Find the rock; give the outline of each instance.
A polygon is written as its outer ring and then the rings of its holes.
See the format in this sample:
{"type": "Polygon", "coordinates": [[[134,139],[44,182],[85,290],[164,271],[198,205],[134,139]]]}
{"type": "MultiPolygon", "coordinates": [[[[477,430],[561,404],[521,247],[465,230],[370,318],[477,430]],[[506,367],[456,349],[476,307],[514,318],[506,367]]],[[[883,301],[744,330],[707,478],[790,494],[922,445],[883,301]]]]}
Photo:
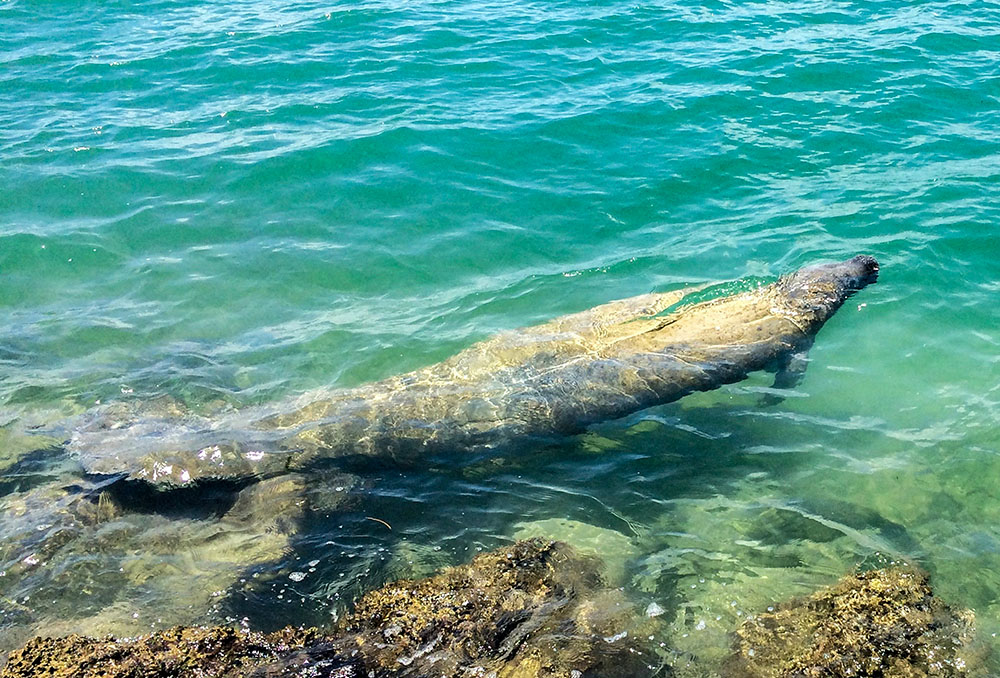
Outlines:
{"type": "Polygon", "coordinates": [[[76,678],[84,676],[111,678],[141,676],[145,678],[171,677],[196,675],[203,678],[248,676],[256,666],[315,640],[316,632],[288,629],[267,635],[224,628],[176,627],[134,640],[96,639],[73,635],[61,639],[36,638],[12,654],[1,675],[5,678],[23,678],[44,676],[48,678],[76,678]]]}
{"type": "Polygon", "coordinates": [[[393,546],[391,555],[385,569],[388,578],[393,580],[402,579],[414,579],[428,577],[441,570],[449,564],[449,554],[440,548],[424,543],[412,541],[404,538],[400,540],[393,546]]]}
{"type": "Polygon", "coordinates": [[[340,625],[343,650],[363,656],[365,665],[377,675],[437,676],[494,675],[504,677],[577,675],[640,676],[651,672],[629,639],[626,619],[634,612],[617,593],[604,587],[596,572],[595,562],[562,543],[533,539],[478,556],[469,564],[447,569],[431,579],[397,582],[363,596],[340,625]]]}
{"type": "Polygon", "coordinates": [[[594,559],[582,557],[565,544],[533,539],[478,556],[469,564],[448,569],[430,579],[397,581],[365,595],[330,633],[290,629],[268,635],[225,628],[179,627],[130,640],[96,639],[73,635],[60,639],[36,638],[12,654],[0,678],[114,678],[186,676],[249,678],[307,676],[341,677],[466,676],[578,678],[597,675],[607,678],[655,675],[659,661],[643,654],[633,641],[637,634],[626,622],[634,612],[617,591],[605,587],[596,573],[594,559]]]}
{"type": "Polygon", "coordinates": [[[600,527],[579,521],[562,518],[552,518],[537,521],[517,523],[514,527],[514,539],[525,539],[536,537],[567,543],[582,555],[594,556],[600,560],[603,568],[602,574],[609,585],[618,586],[625,583],[627,562],[639,554],[637,547],[627,536],[615,530],[600,527]]]}
{"type": "Polygon", "coordinates": [[[664,626],[664,639],[673,655],[671,661],[678,675],[697,677],[718,674],[720,665],[728,658],[731,633],[756,611],[762,611],[777,601],[812,593],[830,582],[829,572],[843,572],[873,550],[851,533],[829,539],[833,535],[811,517],[790,511],[774,511],[752,498],[719,497],[675,504],[661,522],[654,523],[640,543],[641,555],[631,562],[631,585],[663,608],[663,614],[657,618],[664,626]],[[787,541],[768,538],[775,520],[792,535],[787,541]]]}
{"type": "Polygon", "coordinates": [[[231,508],[220,517],[202,519],[124,512],[108,491],[72,491],[52,483],[0,498],[4,521],[0,551],[0,611],[17,604],[16,615],[0,617],[0,651],[10,651],[33,633],[107,635],[132,635],[141,630],[210,622],[213,608],[248,568],[281,559],[287,552],[305,509],[301,475],[287,474],[254,484],[238,492],[231,508]]]}
{"type": "Polygon", "coordinates": [[[722,674],[727,678],[759,678],[838,677],[923,678],[929,676],[952,678],[980,675],[981,654],[972,643],[974,617],[970,610],[954,610],[932,595],[926,575],[908,568],[895,567],[870,571],[846,577],[834,586],[820,591],[804,599],[779,605],[772,611],[749,619],[737,630],[733,653],[722,674]]]}

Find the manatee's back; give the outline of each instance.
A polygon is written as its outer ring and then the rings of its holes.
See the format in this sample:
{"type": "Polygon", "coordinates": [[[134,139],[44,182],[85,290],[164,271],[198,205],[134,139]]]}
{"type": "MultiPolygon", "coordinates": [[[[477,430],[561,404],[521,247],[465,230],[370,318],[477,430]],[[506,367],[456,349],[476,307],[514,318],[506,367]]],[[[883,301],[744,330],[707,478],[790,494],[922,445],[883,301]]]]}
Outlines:
{"type": "Polygon", "coordinates": [[[289,431],[286,447],[306,450],[309,456],[348,453],[412,457],[433,449],[487,450],[507,445],[519,437],[560,434],[578,430],[580,417],[573,409],[597,391],[587,389],[603,379],[593,371],[603,352],[626,336],[644,331],[643,323],[682,299],[691,289],[661,294],[649,294],[617,301],[528,328],[497,334],[440,363],[351,390],[348,394],[313,400],[290,412],[270,419],[266,425],[289,431]],[[345,397],[356,401],[347,407],[345,397]]]}
{"type": "MultiPolygon", "coordinates": [[[[201,479],[269,475],[289,468],[305,467],[317,458],[353,454],[406,457],[444,448],[492,449],[524,436],[571,433],[587,422],[640,408],[645,384],[659,374],[657,401],[669,389],[669,368],[649,357],[646,369],[623,363],[623,349],[664,321],[656,315],[681,300],[696,287],[663,294],[649,294],[613,302],[529,328],[497,334],[440,363],[357,388],[316,392],[282,405],[204,417],[182,412],[137,412],[125,417],[96,414],[73,432],[69,446],[89,473],[121,474],[158,483],[181,484],[201,479]]],[[[675,370],[684,366],[676,361],[669,366],[675,370]]]]}

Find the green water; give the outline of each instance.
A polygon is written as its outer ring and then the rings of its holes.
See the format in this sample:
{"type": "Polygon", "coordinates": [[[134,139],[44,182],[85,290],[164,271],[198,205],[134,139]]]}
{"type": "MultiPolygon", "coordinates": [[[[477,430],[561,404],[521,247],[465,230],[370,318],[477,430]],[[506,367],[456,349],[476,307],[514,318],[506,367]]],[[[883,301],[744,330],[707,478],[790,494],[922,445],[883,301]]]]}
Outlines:
{"type": "MultiPolygon", "coordinates": [[[[362,469],[346,506],[312,518],[264,564],[219,580],[220,594],[160,616],[151,610],[166,595],[142,577],[116,580],[123,552],[56,556],[26,583],[4,585],[0,630],[10,644],[50,621],[65,630],[111,606],[135,634],[171,621],[322,622],[359,592],[411,567],[466,561],[474,551],[509,542],[522,522],[566,518],[602,528],[639,608],[656,601],[670,622],[661,640],[713,666],[740,614],[829,582],[859,566],[900,558],[928,569],[942,598],[975,609],[984,639],[1000,631],[1000,236],[1000,6],[993,2],[553,2],[171,3],[116,4],[2,0],[0,17],[0,413],[10,431],[61,420],[102,403],[170,397],[198,412],[280,401],[312,388],[355,385],[439,361],[479,339],[618,298],[689,284],[771,276],[813,262],[870,253],[882,263],[881,281],[850,301],[819,335],[805,380],[781,405],[760,406],[764,377],[609,423],[560,446],[462,468],[362,469]]],[[[14,463],[23,446],[13,433],[0,438],[5,508],[0,534],[10,537],[14,501],[53,470],[14,463]]],[[[138,541],[125,550],[153,572],[176,553],[138,541]]],[[[180,573],[208,569],[195,550],[180,573]]],[[[211,567],[234,569],[222,556],[211,567]]]]}

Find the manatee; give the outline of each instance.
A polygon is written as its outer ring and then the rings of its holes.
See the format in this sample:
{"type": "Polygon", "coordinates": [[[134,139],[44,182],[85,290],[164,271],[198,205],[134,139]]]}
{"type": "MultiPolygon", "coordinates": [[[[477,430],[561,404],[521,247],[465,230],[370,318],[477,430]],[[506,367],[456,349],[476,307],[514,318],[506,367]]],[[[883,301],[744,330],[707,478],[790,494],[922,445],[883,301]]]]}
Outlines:
{"type": "Polygon", "coordinates": [[[99,417],[73,431],[67,446],[89,474],[113,474],[165,488],[219,478],[252,479],[308,469],[321,460],[360,455],[410,462],[433,455],[491,454],[584,431],[587,426],[741,380],[754,370],[775,369],[777,387],[794,387],[806,366],[806,354],[820,328],[851,295],[877,279],[879,265],[872,256],[860,255],[845,261],[811,266],[780,277],[776,282],[712,299],[703,287],[641,295],[489,338],[440,363],[355,388],[314,392],[285,404],[243,410],[215,418],[164,416],[121,422],[99,417]]]}

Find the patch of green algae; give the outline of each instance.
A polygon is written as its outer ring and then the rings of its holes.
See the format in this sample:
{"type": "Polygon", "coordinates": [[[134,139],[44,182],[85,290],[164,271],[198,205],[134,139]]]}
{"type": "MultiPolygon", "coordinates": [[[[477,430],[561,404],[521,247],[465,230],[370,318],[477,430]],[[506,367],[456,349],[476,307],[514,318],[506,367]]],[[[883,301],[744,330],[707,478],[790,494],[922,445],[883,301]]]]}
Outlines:
{"type": "Polygon", "coordinates": [[[8,426],[0,426],[0,473],[5,473],[15,466],[28,454],[56,448],[61,441],[51,436],[35,435],[27,435],[14,430],[8,426]]]}

